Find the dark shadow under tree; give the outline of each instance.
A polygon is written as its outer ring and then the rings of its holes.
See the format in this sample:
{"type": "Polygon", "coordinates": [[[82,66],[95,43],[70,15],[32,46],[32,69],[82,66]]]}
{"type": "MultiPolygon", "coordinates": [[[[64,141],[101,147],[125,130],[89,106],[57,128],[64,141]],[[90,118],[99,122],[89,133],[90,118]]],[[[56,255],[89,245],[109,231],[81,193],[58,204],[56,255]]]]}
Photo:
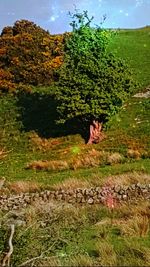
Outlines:
{"type": "Polygon", "coordinates": [[[81,126],[81,121],[77,118],[73,118],[69,120],[65,123],[61,125],[60,125],[55,122],[59,119],[59,115],[57,111],[57,101],[52,94],[51,94],[29,93],[24,92],[19,94],[18,95],[18,99],[17,104],[19,108],[20,114],[18,119],[22,122],[22,131],[28,132],[30,131],[34,131],[41,137],[47,138],[54,137],[52,138],[58,137],[75,134],[79,134],[86,140],[87,140],[87,136],[85,135],[85,131],[81,126]]]}

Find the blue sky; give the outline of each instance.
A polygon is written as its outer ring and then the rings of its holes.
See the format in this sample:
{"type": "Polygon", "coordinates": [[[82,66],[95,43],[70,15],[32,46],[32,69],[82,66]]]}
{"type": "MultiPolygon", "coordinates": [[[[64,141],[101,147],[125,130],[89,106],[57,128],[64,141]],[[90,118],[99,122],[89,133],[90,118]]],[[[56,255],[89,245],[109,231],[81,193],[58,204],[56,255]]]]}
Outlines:
{"type": "Polygon", "coordinates": [[[84,10],[88,10],[89,16],[94,16],[94,21],[96,25],[100,23],[104,14],[107,16],[106,20],[103,26],[111,28],[136,28],[145,26],[150,24],[150,0],[0,0],[0,33],[4,26],[11,26],[16,20],[25,19],[35,22],[38,25],[47,30],[51,33],[62,33],[66,31],[70,31],[71,29],[69,25],[70,20],[68,14],[69,11],[74,12],[75,7],[81,11],[84,10]]]}

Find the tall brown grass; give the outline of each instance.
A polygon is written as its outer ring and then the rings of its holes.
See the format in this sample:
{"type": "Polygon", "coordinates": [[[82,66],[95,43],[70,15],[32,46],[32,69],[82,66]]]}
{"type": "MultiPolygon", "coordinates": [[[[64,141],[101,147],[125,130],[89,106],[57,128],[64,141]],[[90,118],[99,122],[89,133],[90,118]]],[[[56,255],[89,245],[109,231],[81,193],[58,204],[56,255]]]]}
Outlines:
{"type": "Polygon", "coordinates": [[[117,266],[117,256],[112,245],[106,241],[100,241],[96,243],[96,250],[99,256],[97,262],[98,260],[99,265],[102,266],[117,266]]]}
{"type": "Polygon", "coordinates": [[[11,183],[9,182],[7,186],[9,190],[13,192],[18,194],[21,193],[30,192],[34,192],[40,190],[40,186],[37,182],[29,181],[17,181],[15,182],[11,182],[11,183]]]}
{"type": "Polygon", "coordinates": [[[26,166],[26,169],[42,170],[47,170],[45,171],[54,170],[65,170],[69,168],[67,161],[57,160],[50,161],[46,161],[38,160],[39,161],[34,161],[30,163],[26,166]]]}

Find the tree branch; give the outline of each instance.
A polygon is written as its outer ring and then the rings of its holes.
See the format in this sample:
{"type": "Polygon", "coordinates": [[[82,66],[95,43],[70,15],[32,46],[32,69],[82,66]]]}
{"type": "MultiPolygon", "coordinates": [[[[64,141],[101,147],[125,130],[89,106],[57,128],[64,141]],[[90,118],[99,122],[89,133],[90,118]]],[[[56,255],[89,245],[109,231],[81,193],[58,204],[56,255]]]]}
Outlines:
{"type": "Polygon", "coordinates": [[[15,225],[13,224],[10,225],[11,231],[11,233],[9,239],[9,250],[5,257],[4,258],[2,263],[2,267],[5,267],[6,266],[6,262],[7,262],[7,266],[11,265],[10,264],[10,259],[11,255],[13,252],[13,246],[12,241],[15,230],[15,225]]]}
{"type": "Polygon", "coordinates": [[[18,266],[21,267],[26,266],[28,264],[38,259],[49,259],[56,258],[56,256],[46,257],[48,256],[43,256],[44,253],[41,254],[41,255],[30,259],[24,262],[20,265],[18,266]]]}

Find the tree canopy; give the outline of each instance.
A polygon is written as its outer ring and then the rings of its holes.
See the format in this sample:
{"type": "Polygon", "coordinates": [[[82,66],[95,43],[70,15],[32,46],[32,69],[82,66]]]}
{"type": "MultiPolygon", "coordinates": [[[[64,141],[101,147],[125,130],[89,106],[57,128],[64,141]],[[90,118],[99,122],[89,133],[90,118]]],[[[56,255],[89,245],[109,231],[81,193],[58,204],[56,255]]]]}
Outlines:
{"type": "Polygon", "coordinates": [[[88,17],[87,10],[80,14],[77,10],[75,14],[70,14],[72,21],[70,25],[72,26],[72,33],[66,41],[64,48],[64,61],[58,72],[58,80],[56,84],[56,98],[58,102],[58,111],[60,115],[60,119],[59,122],[64,122],[73,118],[77,118],[84,122],[89,122],[95,118],[101,121],[105,121],[121,107],[123,103],[133,91],[136,84],[132,77],[132,73],[128,65],[123,60],[118,58],[111,53],[109,53],[107,48],[110,40],[112,37],[112,32],[104,29],[100,26],[94,28],[90,26],[93,19],[88,17]]]}
{"type": "Polygon", "coordinates": [[[25,20],[19,20],[21,21],[16,21],[12,27],[5,27],[2,31],[0,38],[0,73],[1,77],[0,86],[0,90],[5,91],[15,91],[19,84],[26,85],[50,85],[54,79],[54,70],[62,64],[63,60],[63,51],[64,35],[52,35],[32,22],[25,20]]]}

